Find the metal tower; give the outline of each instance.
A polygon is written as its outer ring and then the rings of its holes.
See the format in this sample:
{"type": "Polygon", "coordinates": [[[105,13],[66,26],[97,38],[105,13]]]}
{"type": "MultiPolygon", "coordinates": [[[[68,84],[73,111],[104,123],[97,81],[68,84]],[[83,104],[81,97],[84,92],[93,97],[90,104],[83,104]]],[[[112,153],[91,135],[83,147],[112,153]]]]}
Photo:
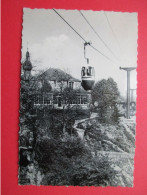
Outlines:
{"type": "Polygon", "coordinates": [[[120,69],[127,71],[127,119],[131,118],[130,117],[130,73],[131,71],[136,69],[136,67],[122,67],[124,68],[120,67],[120,69]]]}

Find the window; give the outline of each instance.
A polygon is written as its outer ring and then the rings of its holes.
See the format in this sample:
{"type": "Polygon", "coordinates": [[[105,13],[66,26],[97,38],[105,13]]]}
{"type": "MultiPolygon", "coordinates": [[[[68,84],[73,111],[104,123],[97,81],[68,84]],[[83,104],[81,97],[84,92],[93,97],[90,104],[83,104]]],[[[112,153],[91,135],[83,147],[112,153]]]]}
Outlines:
{"type": "Polygon", "coordinates": [[[39,104],[43,104],[43,97],[40,93],[39,96],[39,104]]]}
{"type": "Polygon", "coordinates": [[[38,94],[36,94],[34,99],[34,103],[37,104],[38,104],[38,94]]]}
{"type": "Polygon", "coordinates": [[[74,100],[73,99],[72,104],[76,104],[76,100],[74,100]]]}
{"type": "Polygon", "coordinates": [[[43,105],[44,104],[48,104],[46,105],[51,104],[52,104],[53,95],[50,93],[45,93],[41,94],[35,94],[34,103],[35,104],[43,105]]]}
{"type": "Polygon", "coordinates": [[[35,96],[35,100],[34,103],[37,104],[41,104],[39,103],[43,101],[43,100],[40,94],[36,94],[35,96]]]}
{"type": "Polygon", "coordinates": [[[92,67],[88,67],[87,71],[87,75],[90,76],[92,76],[92,67]]]}
{"type": "Polygon", "coordinates": [[[73,86],[74,82],[69,82],[69,88],[73,89],[73,86]]]}
{"type": "Polygon", "coordinates": [[[81,104],[81,98],[79,94],[77,97],[77,104],[81,104]]]}
{"type": "Polygon", "coordinates": [[[81,96],[81,104],[84,104],[84,100],[81,96]]]}
{"type": "Polygon", "coordinates": [[[85,96],[84,95],[83,100],[84,104],[87,104],[87,97],[85,96]]]}
{"type": "Polygon", "coordinates": [[[51,104],[51,100],[47,99],[45,99],[44,102],[44,104],[51,104]]]}
{"type": "Polygon", "coordinates": [[[54,94],[53,99],[53,103],[56,104],[57,104],[57,98],[54,94]]]}
{"type": "Polygon", "coordinates": [[[85,67],[82,67],[82,73],[81,71],[82,76],[85,76],[85,67]]]}

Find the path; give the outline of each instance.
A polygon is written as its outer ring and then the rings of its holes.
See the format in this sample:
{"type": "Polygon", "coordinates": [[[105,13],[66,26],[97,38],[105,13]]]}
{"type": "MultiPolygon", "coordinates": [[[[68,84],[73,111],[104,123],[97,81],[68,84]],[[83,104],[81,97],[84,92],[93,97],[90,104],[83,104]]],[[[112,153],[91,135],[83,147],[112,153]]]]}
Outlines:
{"type": "MultiPolygon", "coordinates": [[[[113,169],[113,170],[117,172],[116,176],[113,178],[112,179],[111,185],[114,186],[126,186],[130,187],[133,186],[133,179],[134,161],[134,153],[128,153],[124,151],[116,145],[114,144],[109,140],[103,140],[106,142],[110,145],[113,146],[115,145],[115,146],[118,150],[118,152],[104,151],[97,151],[96,156],[103,155],[101,156],[106,156],[108,157],[108,161],[110,162],[113,169]]],[[[120,122],[124,128],[124,132],[127,138],[133,143],[135,143],[135,136],[131,129],[129,128],[131,124],[134,125],[135,125],[135,120],[133,120],[121,119],[121,122],[120,122]]],[[[80,123],[88,121],[97,117],[92,113],[91,117],[86,119],[78,120],[75,121],[74,128],[76,129],[79,136],[83,141],[85,129],[84,131],[84,129],[77,128],[77,127],[80,123]]]]}

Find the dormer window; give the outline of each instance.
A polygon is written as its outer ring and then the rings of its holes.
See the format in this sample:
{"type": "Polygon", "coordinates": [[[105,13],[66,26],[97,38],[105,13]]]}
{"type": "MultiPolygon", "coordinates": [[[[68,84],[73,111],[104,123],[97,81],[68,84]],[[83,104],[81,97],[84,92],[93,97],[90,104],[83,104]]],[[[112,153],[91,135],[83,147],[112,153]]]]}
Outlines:
{"type": "Polygon", "coordinates": [[[73,86],[74,82],[69,82],[69,88],[73,89],[73,86]]]}

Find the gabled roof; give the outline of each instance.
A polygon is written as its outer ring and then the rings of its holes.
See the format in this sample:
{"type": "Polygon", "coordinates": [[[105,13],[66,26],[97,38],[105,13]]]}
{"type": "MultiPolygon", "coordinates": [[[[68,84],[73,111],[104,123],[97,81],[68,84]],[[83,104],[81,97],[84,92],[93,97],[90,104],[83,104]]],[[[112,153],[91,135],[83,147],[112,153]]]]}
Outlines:
{"type": "Polygon", "coordinates": [[[45,71],[45,72],[38,76],[39,77],[43,77],[47,79],[47,80],[54,81],[70,81],[77,82],[81,82],[80,80],[75,78],[69,74],[65,72],[62,70],[55,68],[49,68],[49,69],[45,71]]]}

